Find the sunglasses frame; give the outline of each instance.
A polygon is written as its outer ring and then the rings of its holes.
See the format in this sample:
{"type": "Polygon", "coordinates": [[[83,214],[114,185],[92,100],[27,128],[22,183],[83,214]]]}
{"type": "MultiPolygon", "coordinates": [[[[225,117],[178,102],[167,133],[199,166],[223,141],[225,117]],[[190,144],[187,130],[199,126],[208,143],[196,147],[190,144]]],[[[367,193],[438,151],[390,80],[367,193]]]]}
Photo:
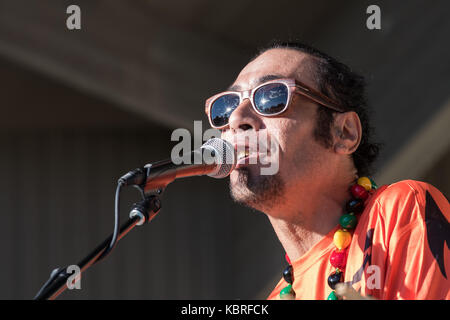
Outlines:
{"type": "Polygon", "coordinates": [[[282,79],[276,79],[265,82],[250,90],[242,91],[227,91],[219,93],[207,99],[205,105],[205,113],[207,114],[211,127],[218,129],[222,129],[228,126],[230,124],[228,123],[222,126],[215,126],[212,122],[210,112],[213,104],[216,100],[225,95],[232,94],[238,95],[240,99],[238,107],[245,99],[249,99],[254,110],[259,115],[267,117],[274,117],[286,111],[291,101],[293,93],[298,93],[323,106],[338,112],[346,112],[337,102],[318,91],[313,89],[296,79],[284,78],[282,79]],[[288,93],[287,102],[284,108],[279,112],[272,114],[265,114],[259,111],[254,102],[254,95],[257,90],[266,85],[273,84],[277,84],[277,83],[285,85],[288,89],[288,93]]]}

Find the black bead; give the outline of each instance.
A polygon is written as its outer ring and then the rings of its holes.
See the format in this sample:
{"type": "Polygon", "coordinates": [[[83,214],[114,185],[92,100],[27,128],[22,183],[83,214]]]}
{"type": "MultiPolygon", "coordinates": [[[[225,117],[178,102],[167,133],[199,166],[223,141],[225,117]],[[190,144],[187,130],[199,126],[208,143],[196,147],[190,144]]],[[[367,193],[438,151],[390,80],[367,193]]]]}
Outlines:
{"type": "Polygon", "coordinates": [[[283,272],[283,277],[287,283],[292,284],[293,282],[293,275],[292,266],[290,265],[289,264],[283,272]]]}
{"type": "Polygon", "coordinates": [[[346,206],[347,213],[354,213],[356,214],[362,212],[364,208],[363,201],[358,199],[353,199],[348,202],[346,206]]]}
{"type": "Polygon", "coordinates": [[[328,278],[328,285],[334,290],[337,283],[341,282],[342,276],[342,272],[336,271],[338,272],[333,272],[328,278]]]}

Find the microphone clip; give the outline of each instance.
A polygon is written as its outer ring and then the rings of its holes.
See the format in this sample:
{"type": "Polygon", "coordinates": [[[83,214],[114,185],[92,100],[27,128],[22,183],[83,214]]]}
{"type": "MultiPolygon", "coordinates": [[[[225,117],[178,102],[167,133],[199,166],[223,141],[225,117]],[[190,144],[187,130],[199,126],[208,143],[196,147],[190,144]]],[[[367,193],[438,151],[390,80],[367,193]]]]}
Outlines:
{"type": "Polygon", "coordinates": [[[150,170],[151,165],[146,165],[145,167],[141,168],[137,168],[128,172],[120,178],[118,179],[118,183],[122,184],[124,186],[138,186],[142,187],[144,186],[150,170]]]}
{"type": "Polygon", "coordinates": [[[137,215],[140,219],[137,225],[142,225],[151,221],[157,214],[161,208],[161,201],[157,195],[150,195],[143,200],[139,202],[133,204],[129,217],[133,218],[137,215]]]}

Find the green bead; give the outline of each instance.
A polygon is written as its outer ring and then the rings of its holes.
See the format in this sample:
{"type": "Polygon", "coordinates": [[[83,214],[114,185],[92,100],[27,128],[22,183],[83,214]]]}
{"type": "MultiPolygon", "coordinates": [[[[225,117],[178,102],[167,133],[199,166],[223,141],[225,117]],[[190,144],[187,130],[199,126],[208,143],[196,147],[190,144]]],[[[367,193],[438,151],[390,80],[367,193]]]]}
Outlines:
{"type": "Polygon", "coordinates": [[[283,295],[291,293],[292,289],[292,285],[290,284],[288,285],[280,291],[280,296],[283,295]]]}
{"type": "Polygon", "coordinates": [[[370,178],[369,178],[371,182],[372,186],[372,189],[375,190],[378,188],[378,187],[374,181],[375,180],[373,180],[370,178]]]}
{"type": "Polygon", "coordinates": [[[280,299],[285,300],[293,299],[295,298],[295,294],[292,288],[292,285],[290,284],[288,285],[280,291],[280,299]]]}
{"type": "Polygon", "coordinates": [[[357,222],[357,219],[355,215],[349,214],[345,214],[343,215],[342,215],[339,221],[342,228],[348,229],[352,229],[356,226],[357,222]]]}
{"type": "Polygon", "coordinates": [[[289,293],[290,294],[286,294],[282,296],[280,296],[280,300],[295,300],[295,294],[289,293]]]}
{"type": "Polygon", "coordinates": [[[338,298],[335,293],[335,291],[332,291],[328,297],[327,300],[338,300],[338,298]]]}

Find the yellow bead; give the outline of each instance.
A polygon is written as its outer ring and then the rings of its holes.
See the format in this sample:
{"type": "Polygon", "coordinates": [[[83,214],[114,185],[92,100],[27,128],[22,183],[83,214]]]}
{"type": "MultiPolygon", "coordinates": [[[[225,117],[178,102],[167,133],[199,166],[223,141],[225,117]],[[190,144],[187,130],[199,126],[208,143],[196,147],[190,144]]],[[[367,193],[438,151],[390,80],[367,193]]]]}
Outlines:
{"type": "Polygon", "coordinates": [[[372,187],[372,183],[368,177],[361,177],[357,180],[357,184],[365,188],[366,191],[370,191],[372,187]]]}
{"type": "Polygon", "coordinates": [[[351,233],[345,230],[341,229],[335,232],[333,239],[333,241],[336,247],[340,250],[344,249],[350,245],[351,241],[351,233]]]}

